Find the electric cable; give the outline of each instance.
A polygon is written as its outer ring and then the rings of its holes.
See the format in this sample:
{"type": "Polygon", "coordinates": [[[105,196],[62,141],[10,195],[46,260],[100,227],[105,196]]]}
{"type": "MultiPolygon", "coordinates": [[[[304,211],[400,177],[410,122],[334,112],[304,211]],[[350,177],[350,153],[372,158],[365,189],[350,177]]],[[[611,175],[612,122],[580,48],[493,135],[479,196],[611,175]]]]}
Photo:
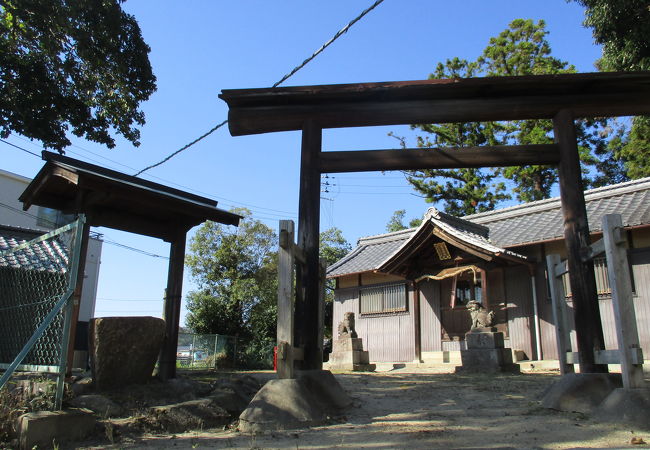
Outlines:
{"type": "MultiPolygon", "coordinates": [[[[277,87],[296,73],[305,66],[341,36],[347,32],[350,28],[367,14],[380,4],[385,0],[376,0],[372,5],[363,11],[334,35],[333,37],[324,44],[310,56],[284,76],[278,81],[272,85],[273,88],[277,87]]],[[[165,163],[175,156],[197,143],[220,128],[229,121],[226,119],[198,138],[187,144],[180,149],[170,154],[162,160],[143,169],[137,172],[134,176],[138,176],[146,171],[159,166],[165,163]]]]}

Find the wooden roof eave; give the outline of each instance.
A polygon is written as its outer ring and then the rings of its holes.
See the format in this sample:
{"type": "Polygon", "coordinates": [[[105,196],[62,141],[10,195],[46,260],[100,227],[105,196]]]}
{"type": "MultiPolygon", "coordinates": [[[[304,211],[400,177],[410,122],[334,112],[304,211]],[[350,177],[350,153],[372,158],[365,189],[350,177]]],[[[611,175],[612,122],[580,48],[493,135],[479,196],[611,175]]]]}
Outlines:
{"type": "Polygon", "coordinates": [[[19,198],[25,209],[33,205],[42,206],[61,210],[67,213],[87,213],[89,224],[93,226],[104,226],[163,239],[170,242],[177,239],[179,233],[185,233],[194,226],[209,220],[228,225],[238,225],[242,216],[216,208],[216,201],[103,168],[69,158],[44,152],[45,164],[19,198]]]}

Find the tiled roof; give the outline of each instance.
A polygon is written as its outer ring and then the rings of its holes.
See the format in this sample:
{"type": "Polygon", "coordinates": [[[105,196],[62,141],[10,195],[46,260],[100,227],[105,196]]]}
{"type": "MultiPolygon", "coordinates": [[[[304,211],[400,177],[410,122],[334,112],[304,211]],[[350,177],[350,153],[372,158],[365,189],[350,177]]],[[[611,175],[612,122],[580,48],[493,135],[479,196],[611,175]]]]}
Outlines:
{"type": "MultiPolygon", "coordinates": [[[[563,238],[563,220],[560,197],[520,205],[488,212],[465,216],[463,219],[489,227],[491,241],[505,247],[510,247],[563,238]]],[[[607,214],[621,214],[624,226],[630,227],[650,224],[650,177],[586,191],[585,196],[590,232],[602,231],[602,217],[607,214]]]]}
{"type": "Polygon", "coordinates": [[[409,229],[392,233],[366,237],[360,239],[356,248],[340,260],[327,268],[327,277],[333,277],[348,274],[360,273],[376,269],[389,255],[391,255],[401,247],[403,243],[407,241],[416,229],[409,229]]]}
{"type": "MultiPolygon", "coordinates": [[[[563,238],[563,220],[560,199],[556,197],[488,212],[458,218],[430,209],[425,216],[441,229],[472,244],[495,253],[504,252],[511,256],[520,256],[506,248],[563,238]],[[489,235],[483,232],[487,227],[489,231],[489,235]],[[468,222],[473,223],[475,227],[468,226],[468,222]]],[[[590,231],[596,232],[601,230],[601,223],[603,215],[615,213],[621,214],[624,226],[630,227],[650,224],[650,177],[619,184],[585,191],[585,195],[590,231]]],[[[328,268],[328,277],[332,277],[375,270],[396,253],[416,233],[418,227],[397,232],[361,238],[354,250],[328,268]]]]}
{"type": "Polygon", "coordinates": [[[24,249],[19,250],[15,252],[4,254],[5,251],[16,247],[36,237],[42,233],[35,233],[30,230],[22,229],[15,227],[8,227],[0,226],[0,267],[10,267],[18,269],[42,271],[55,272],[64,272],[67,266],[69,257],[67,247],[57,239],[50,239],[39,242],[24,249]]]}

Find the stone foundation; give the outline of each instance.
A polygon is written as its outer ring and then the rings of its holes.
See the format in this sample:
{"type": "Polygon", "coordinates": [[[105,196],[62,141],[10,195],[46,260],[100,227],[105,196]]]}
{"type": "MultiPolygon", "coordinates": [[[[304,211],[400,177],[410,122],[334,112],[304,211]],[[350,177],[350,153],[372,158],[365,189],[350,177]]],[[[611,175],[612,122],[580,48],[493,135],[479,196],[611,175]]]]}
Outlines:
{"type": "Polygon", "coordinates": [[[513,363],[512,351],[508,348],[504,348],[504,336],[502,332],[496,332],[494,328],[478,328],[469,332],[465,335],[466,339],[467,350],[461,350],[461,357],[462,365],[456,367],[456,373],[467,372],[495,373],[500,372],[519,372],[519,366],[513,363]]]}
{"type": "Polygon", "coordinates": [[[332,370],[346,370],[357,371],[374,370],[374,365],[369,364],[369,352],[363,350],[362,338],[353,338],[345,336],[338,339],[333,343],[333,350],[330,354],[328,367],[332,370]]]}

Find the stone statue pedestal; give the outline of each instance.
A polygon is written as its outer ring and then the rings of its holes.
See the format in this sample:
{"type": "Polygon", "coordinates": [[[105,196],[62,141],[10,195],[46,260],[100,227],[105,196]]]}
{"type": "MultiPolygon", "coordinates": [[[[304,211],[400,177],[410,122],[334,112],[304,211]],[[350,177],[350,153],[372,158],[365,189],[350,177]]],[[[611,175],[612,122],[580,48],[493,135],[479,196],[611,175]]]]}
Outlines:
{"type": "Polygon", "coordinates": [[[465,335],[466,339],[467,350],[461,350],[461,359],[462,365],[455,368],[456,373],[468,372],[495,373],[501,372],[520,373],[519,365],[513,363],[511,350],[504,347],[504,336],[502,332],[497,332],[496,328],[488,327],[482,327],[473,329],[465,335]]]}
{"type": "Polygon", "coordinates": [[[375,369],[375,364],[369,364],[369,355],[368,351],[363,351],[362,338],[353,338],[348,335],[344,335],[333,342],[333,350],[329,357],[329,362],[328,366],[330,370],[365,371],[371,371],[375,369]]]}

